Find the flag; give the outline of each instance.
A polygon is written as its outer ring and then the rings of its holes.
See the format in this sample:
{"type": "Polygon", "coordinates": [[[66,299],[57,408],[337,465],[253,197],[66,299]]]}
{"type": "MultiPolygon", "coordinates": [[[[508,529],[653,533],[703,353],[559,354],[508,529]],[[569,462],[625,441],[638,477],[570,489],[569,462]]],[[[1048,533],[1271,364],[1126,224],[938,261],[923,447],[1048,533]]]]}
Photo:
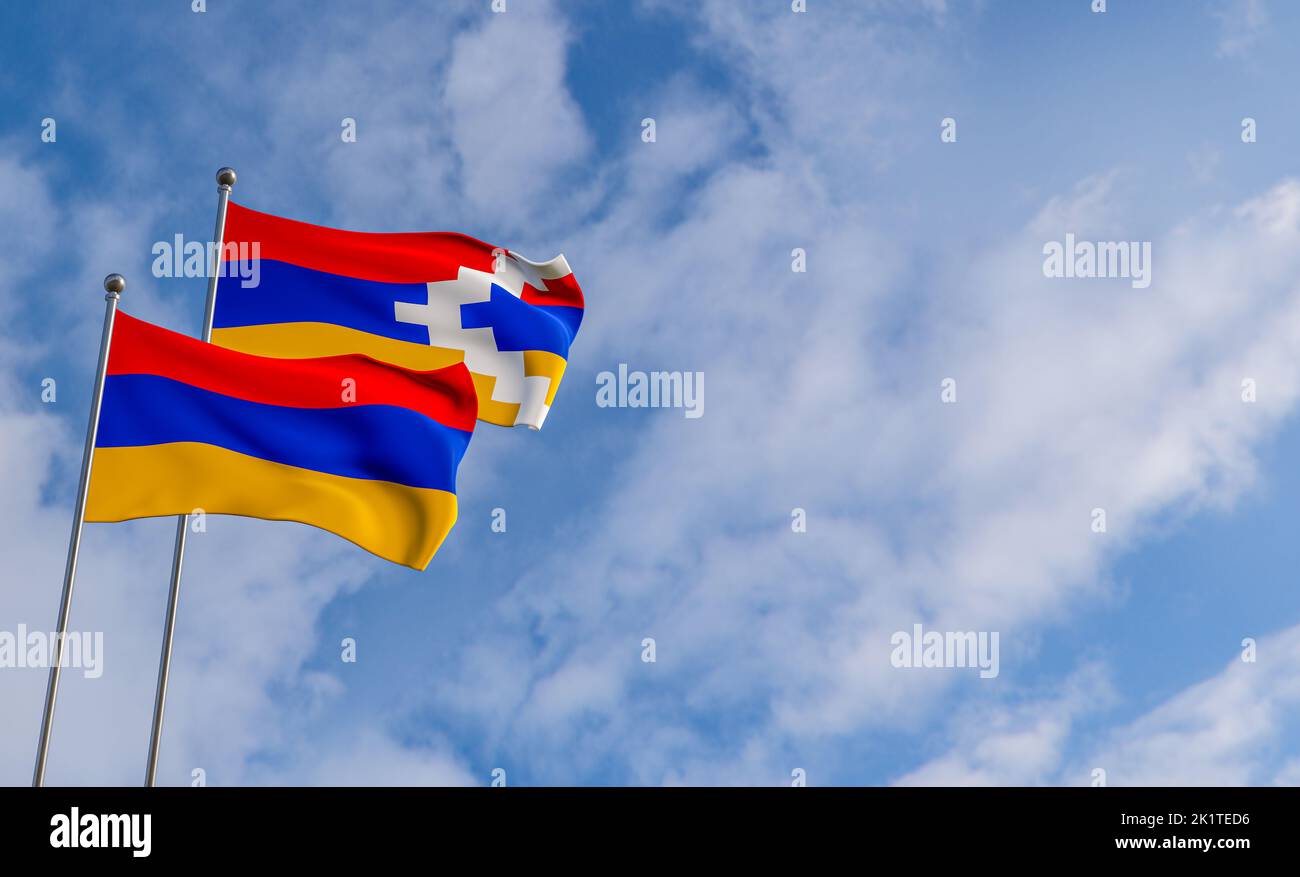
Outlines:
{"type": "Polygon", "coordinates": [[[228,210],[212,337],[215,344],[253,354],[280,357],[312,357],[358,352],[408,368],[428,370],[463,361],[470,371],[478,396],[478,418],[497,425],[540,428],[553,402],[585,309],[582,293],[563,255],[540,264],[458,233],[368,233],[331,229],[257,212],[231,202],[228,210]]]}
{"type": "Polygon", "coordinates": [[[423,371],[404,369],[359,355],[296,359],[267,358],[226,350],[119,313],[112,333],[85,520],[103,522],[203,512],[299,522],[328,530],[385,559],[423,570],[456,520],[455,476],[476,422],[476,396],[464,364],[423,371]]]}

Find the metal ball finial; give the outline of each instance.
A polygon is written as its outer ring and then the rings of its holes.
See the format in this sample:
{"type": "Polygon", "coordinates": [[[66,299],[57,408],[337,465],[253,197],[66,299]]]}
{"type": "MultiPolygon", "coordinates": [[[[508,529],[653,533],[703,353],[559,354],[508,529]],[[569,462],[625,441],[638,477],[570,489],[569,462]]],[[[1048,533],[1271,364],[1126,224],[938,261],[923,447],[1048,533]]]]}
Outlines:
{"type": "Polygon", "coordinates": [[[104,281],[104,288],[106,292],[114,296],[119,295],[123,292],[126,284],[125,278],[120,274],[114,273],[107,276],[104,281]]]}
{"type": "Polygon", "coordinates": [[[217,171],[216,180],[219,185],[228,186],[232,186],[235,184],[237,177],[235,170],[229,167],[222,167],[217,171]]]}

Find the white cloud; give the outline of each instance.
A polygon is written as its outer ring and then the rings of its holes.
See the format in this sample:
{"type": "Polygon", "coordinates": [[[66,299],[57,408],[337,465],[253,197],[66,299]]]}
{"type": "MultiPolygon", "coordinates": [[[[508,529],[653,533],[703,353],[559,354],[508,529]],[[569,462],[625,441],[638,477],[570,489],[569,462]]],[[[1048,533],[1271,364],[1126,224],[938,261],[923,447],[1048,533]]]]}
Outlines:
{"type": "Polygon", "coordinates": [[[1099,731],[1088,727],[1084,719],[1098,717],[1120,702],[1096,666],[1085,668],[1055,697],[1026,700],[1020,704],[988,703],[956,715],[951,722],[952,748],[896,780],[901,785],[1091,785],[1095,770],[1104,770],[1107,786],[1138,786],[1295,785],[1300,778],[1295,757],[1287,757],[1289,741],[1300,719],[1300,625],[1260,639],[1253,663],[1234,656],[1219,673],[1186,688],[1133,720],[1099,731]]]}
{"type": "MultiPolygon", "coordinates": [[[[1195,216],[1155,240],[1153,287],[1135,291],[1124,281],[1060,281],[1043,278],[1041,245],[1070,231],[1088,240],[1130,239],[1137,234],[1125,220],[1133,182],[1114,174],[1084,180],[984,252],[931,266],[928,289],[916,289],[888,229],[889,207],[835,188],[844,145],[828,133],[799,129],[799,135],[765,137],[763,157],[716,161],[698,191],[675,203],[681,219],[671,220],[636,175],[658,173],[653,191],[674,192],[645,151],[628,156],[629,189],[643,192],[579,238],[580,250],[602,254],[584,273],[584,284],[612,298],[584,329],[583,354],[596,370],[624,361],[707,373],[709,414],[698,422],[650,416],[612,479],[609,498],[502,605],[502,620],[438,700],[526,753],[577,751],[585,763],[613,759],[637,782],[680,781],[684,761],[708,762],[710,782],[787,775],[784,766],[753,761],[882,729],[914,727],[939,708],[952,676],[895,672],[887,663],[889,633],[918,621],[943,629],[1001,630],[1004,642],[1037,642],[1039,625],[1059,621],[1072,603],[1104,592],[1103,562],[1136,543],[1155,519],[1231,502],[1253,480],[1253,447],[1293,408],[1300,371],[1300,235],[1296,186],[1287,181],[1238,207],[1195,216]],[[501,678],[526,671],[531,682],[461,700],[470,680],[501,678]],[[645,747],[643,728],[680,730],[677,749],[645,747]],[[796,244],[811,254],[808,275],[790,275],[787,255],[796,244]],[[794,505],[808,508],[808,534],[791,534],[788,515],[794,505]],[[1254,406],[1240,401],[1245,376],[1269,389],[1254,406]],[[959,404],[939,404],[939,381],[958,379],[959,404]],[[641,637],[657,637],[658,664],[639,662],[641,637]],[[1107,509],[1109,533],[1092,533],[1090,512],[1107,509]],[[520,641],[541,644],[520,658],[520,641]]],[[[718,40],[750,54],[751,93],[813,116],[854,92],[861,59],[785,45],[780,25],[717,6],[718,40]],[[815,62],[824,88],[808,89],[797,67],[815,62]]],[[[1047,720],[1032,735],[1045,749],[1028,776],[1041,777],[1065,729],[1047,720]]],[[[838,18],[805,39],[849,39],[855,24],[838,18]]],[[[1001,756],[977,752],[973,777],[1001,756]]]]}
{"type": "MultiPolygon", "coordinates": [[[[1074,724],[1080,716],[1109,704],[1113,699],[1113,693],[1100,668],[1095,666],[1086,668],[1069,679],[1053,697],[1011,705],[983,702],[962,710],[949,723],[957,738],[950,750],[897,779],[894,784],[902,786],[955,786],[1034,785],[1055,784],[1061,780],[1060,769],[1074,724]]],[[[1081,779],[1075,778],[1075,784],[1091,781],[1090,774],[1081,779]]]]}
{"type": "Polygon", "coordinates": [[[1267,5],[1264,0],[1233,0],[1226,4],[1214,4],[1213,14],[1220,22],[1220,35],[1217,51],[1219,57],[1239,58],[1247,56],[1257,44],[1269,21],[1267,5]]]}
{"type": "Polygon", "coordinates": [[[477,786],[488,785],[490,777],[472,776],[441,741],[437,746],[406,746],[398,744],[394,739],[373,729],[361,728],[338,740],[328,737],[320,739],[321,730],[314,731],[310,738],[301,740],[292,757],[293,765],[290,770],[249,773],[243,775],[245,783],[262,785],[357,786],[477,786]]]}
{"type": "Polygon", "coordinates": [[[504,14],[488,15],[482,25],[456,36],[444,86],[453,144],[459,159],[458,183],[463,199],[499,227],[514,229],[526,224],[520,218],[535,216],[548,206],[546,199],[561,196],[560,175],[591,150],[584,121],[564,82],[565,54],[571,37],[552,3],[517,5],[504,14]]]}
{"type": "Polygon", "coordinates": [[[1296,761],[1283,762],[1280,758],[1300,721],[1300,625],[1260,640],[1255,663],[1234,657],[1219,674],[1183,691],[1140,718],[1108,735],[1108,739],[1091,757],[1091,762],[1106,769],[1110,785],[1239,785],[1296,784],[1296,761]]]}

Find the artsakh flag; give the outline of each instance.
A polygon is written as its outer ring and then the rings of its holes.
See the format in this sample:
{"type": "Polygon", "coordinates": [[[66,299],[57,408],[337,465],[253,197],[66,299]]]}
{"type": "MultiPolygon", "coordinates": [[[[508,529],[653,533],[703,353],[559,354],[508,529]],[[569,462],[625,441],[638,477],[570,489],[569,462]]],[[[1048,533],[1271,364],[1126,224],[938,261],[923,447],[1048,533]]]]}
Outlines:
{"type": "Polygon", "coordinates": [[[85,520],[103,522],[203,512],[302,522],[332,532],[387,560],[424,570],[457,518],[456,474],[477,420],[476,394],[469,373],[461,362],[430,371],[412,371],[357,355],[304,359],[283,359],[255,356],[218,347],[119,313],[112,333],[85,520]]]}
{"type": "Polygon", "coordinates": [[[410,369],[429,370],[464,361],[478,393],[478,418],[498,425],[540,428],[553,402],[584,312],[583,295],[563,255],[540,264],[458,233],[368,233],[332,229],[260,213],[231,202],[228,209],[223,255],[224,269],[218,283],[212,343],[249,353],[288,358],[360,353],[410,369]],[[243,277],[228,264],[241,257],[257,262],[243,277]]]}

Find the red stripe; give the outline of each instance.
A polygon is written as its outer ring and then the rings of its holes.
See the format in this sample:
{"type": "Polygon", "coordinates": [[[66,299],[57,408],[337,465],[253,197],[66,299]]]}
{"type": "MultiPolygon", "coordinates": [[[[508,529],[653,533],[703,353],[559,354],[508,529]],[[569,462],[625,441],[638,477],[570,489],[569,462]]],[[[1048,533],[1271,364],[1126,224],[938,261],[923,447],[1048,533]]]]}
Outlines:
{"type": "Polygon", "coordinates": [[[231,202],[228,207],[223,254],[224,261],[231,243],[258,243],[261,259],[276,260],[332,274],[383,282],[404,283],[423,283],[456,279],[461,266],[491,273],[493,269],[493,246],[466,235],[446,232],[408,233],[374,233],[339,230],[283,218],[252,210],[231,202]]]}
{"type": "Polygon", "coordinates": [[[583,295],[574,275],[571,273],[562,277],[554,279],[544,279],[545,291],[537,289],[529,284],[525,284],[521,296],[522,301],[530,304],[542,306],[564,306],[584,308],[583,295]]]}
{"type": "Polygon", "coordinates": [[[360,354],[308,359],[282,359],[251,355],[205,343],[118,312],[106,374],[154,374],[227,396],[268,404],[299,408],[340,408],[355,405],[384,404],[412,409],[450,427],[472,433],[477,417],[477,397],[470,373],[462,362],[434,371],[414,371],[383,363],[360,354]],[[354,380],[352,401],[344,401],[345,379],[354,380]]]}

